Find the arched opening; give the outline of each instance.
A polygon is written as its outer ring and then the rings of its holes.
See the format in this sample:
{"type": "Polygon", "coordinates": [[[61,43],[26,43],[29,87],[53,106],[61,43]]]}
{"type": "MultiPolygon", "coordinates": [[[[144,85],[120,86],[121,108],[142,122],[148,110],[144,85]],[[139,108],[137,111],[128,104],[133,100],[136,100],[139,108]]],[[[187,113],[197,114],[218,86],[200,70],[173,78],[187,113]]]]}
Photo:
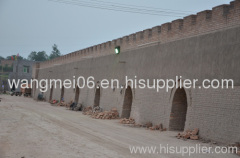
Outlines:
{"type": "Polygon", "coordinates": [[[78,104],[79,98],[79,96],[80,90],[78,86],[76,86],[75,97],[75,101],[73,101],[77,104],[78,104]]]}
{"type": "Polygon", "coordinates": [[[124,101],[122,110],[122,114],[121,117],[124,118],[129,118],[131,113],[132,100],[133,96],[132,95],[132,91],[130,86],[129,85],[125,91],[124,101]]]}
{"type": "Polygon", "coordinates": [[[50,90],[50,94],[49,101],[53,100],[52,99],[53,91],[53,84],[50,90]]]}
{"type": "Polygon", "coordinates": [[[13,83],[11,84],[13,85],[11,91],[15,91],[15,84],[13,83]]]}
{"type": "Polygon", "coordinates": [[[94,107],[95,107],[99,106],[100,102],[100,88],[97,88],[95,94],[94,103],[94,107]]]}
{"type": "Polygon", "coordinates": [[[61,92],[60,101],[63,101],[64,99],[64,86],[61,87],[61,92]]]}
{"type": "Polygon", "coordinates": [[[170,118],[169,130],[182,131],[184,130],[186,118],[187,110],[187,98],[186,93],[184,89],[185,88],[178,88],[175,93],[173,98],[172,105],[171,113],[170,118]]]}

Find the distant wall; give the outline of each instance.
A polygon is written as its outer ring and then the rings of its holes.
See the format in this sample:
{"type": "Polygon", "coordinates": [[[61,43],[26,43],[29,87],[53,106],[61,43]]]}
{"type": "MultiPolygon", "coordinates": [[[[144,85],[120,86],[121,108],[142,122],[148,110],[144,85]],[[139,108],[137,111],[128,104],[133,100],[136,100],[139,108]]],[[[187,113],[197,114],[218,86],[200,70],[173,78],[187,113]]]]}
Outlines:
{"type": "Polygon", "coordinates": [[[9,65],[7,66],[11,67],[14,61],[12,60],[0,60],[0,65],[2,66],[9,65]]]}
{"type": "MultiPolygon", "coordinates": [[[[9,74],[9,78],[11,82],[14,78],[17,82],[18,78],[20,80],[24,79],[28,80],[29,83],[32,77],[32,72],[35,72],[32,68],[35,62],[34,61],[22,60],[18,60],[13,62],[13,72],[9,74]],[[25,66],[29,67],[29,71],[27,72],[25,72],[23,71],[24,67],[25,66]]],[[[15,90],[20,91],[20,86],[15,90]]],[[[9,89],[10,91],[10,86],[9,89]]]]}

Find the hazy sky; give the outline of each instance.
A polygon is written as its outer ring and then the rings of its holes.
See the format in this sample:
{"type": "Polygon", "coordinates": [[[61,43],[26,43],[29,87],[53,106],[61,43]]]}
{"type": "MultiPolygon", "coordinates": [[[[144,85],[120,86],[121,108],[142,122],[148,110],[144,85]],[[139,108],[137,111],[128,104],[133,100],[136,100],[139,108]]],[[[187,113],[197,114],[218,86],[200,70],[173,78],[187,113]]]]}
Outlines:
{"type": "MultiPolygon", "coordinates": [[[[4,57],[18,53],[26,59],[31,51],[41,51],[43,50],[50,54],[53,43],[57,44],[62,54],[67,54],[77,50],[108,41],[149,28],[180,18],[178,16],[184,17],[180,14],[175,14],[172,16],[147,15],[131,13],[112,11],[66,4],[53,2],[48,0],[0,0],[0,56],[4,57]]],[[[189,14],[198,12],[204,10],[223,4],[228,4],[231,0],[111,0],[102,0],[100,1],[115,3],[121,3],[129,5],[136,5],[159,8],[184,11],[188,11],[189,14]]],[[[80,1],[90,3],[95,3],[97,0],[79,0],[80,1]]],[[[105,6],[107,3],[98,2],[105,6]]],[[[122,9],[118,7],[117,9],[122,9]]]]}

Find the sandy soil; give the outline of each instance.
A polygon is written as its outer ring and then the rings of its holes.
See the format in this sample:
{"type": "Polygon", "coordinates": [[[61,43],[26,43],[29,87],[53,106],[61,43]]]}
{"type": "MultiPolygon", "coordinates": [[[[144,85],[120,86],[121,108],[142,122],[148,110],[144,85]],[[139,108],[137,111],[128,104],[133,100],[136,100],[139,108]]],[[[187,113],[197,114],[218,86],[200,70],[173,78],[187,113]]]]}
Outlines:
{"type": "MultiPolygon", "coordinates": [[[[204,144],[199,141],[187,141],[179,140],[174,137],[177,133],[175,132],[168,132],[150,131],[143,128],[135,128],[126,126],[118,123],[120,120],[97,120],[84,115],[80,112],[75,112],[67,110],[63,107],[56,107],[44,102],[37,102],[30,98],[19,97],[13,96],[1,95],[0,110],[0,158],[84,158],[88,158],[92,157],[103,158],[113,158],[149,157],[174,158],[182,157],[181,154],[131,154],[128,146],[155,146],[159,147],[159,144],[179,147],[184,146],[194,146],[199,143],[206,146],[210,146],[210,144],[204,144]]],[[[237,157],[236,155],[230,154],[195,154],[190,156],[199,158],[210,157],[214,158],[237,157]]]]}

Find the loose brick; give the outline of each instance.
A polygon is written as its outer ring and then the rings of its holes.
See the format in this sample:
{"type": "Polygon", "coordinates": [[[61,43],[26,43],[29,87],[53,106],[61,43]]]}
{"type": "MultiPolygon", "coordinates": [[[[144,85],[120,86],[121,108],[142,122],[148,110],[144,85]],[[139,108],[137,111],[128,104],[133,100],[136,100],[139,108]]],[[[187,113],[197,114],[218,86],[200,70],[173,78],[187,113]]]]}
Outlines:
{"type": "Polygon", "coordinates": [[[199,130],[200,129],[196,128],[192,131],[192,135],[197,135],[199,131],[199,130]]]}
{"type": "Polygon", "coordinates": [[[199,138],[199,136],[195,135],[190,136],[190,139],[193,140],[198,140],[199,138]]]}

